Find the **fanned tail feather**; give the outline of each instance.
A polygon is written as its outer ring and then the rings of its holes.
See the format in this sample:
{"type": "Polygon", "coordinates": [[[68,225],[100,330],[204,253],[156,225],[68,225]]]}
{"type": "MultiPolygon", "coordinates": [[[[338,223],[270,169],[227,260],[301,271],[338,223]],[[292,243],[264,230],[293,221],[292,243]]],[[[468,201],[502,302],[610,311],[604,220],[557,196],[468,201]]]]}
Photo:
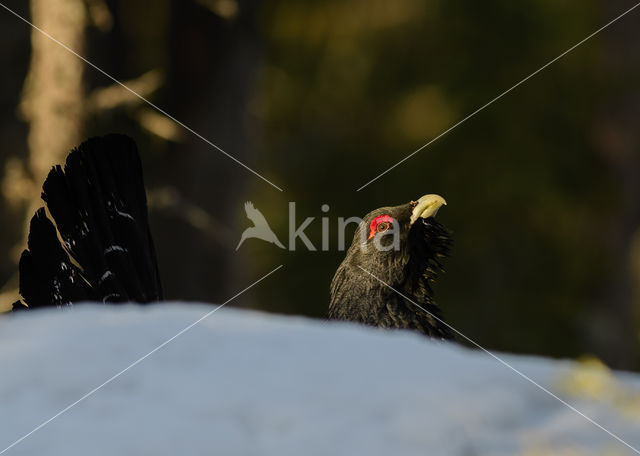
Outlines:
{"type": "MultiPolygon", "coordinates": [[[[89,139],[71,152],[67,158],[64,170],[58,165],[52,169],[43,186],[42,197],[55,224],[48,218],[43,208],[37,211],[31,222],[28,245],[20,260],[20,292],[28,308],[47,306],[63,306],[86,300],[114,303],[132,301],[143,303],[162,300],[162,293],[155,251],[149,227],[142,169],[136,146],[132,139],[122,135],[109,135],[89,139]]],[[[24,307],[23,303],[17,303],[13,309],[24,307]]]]}

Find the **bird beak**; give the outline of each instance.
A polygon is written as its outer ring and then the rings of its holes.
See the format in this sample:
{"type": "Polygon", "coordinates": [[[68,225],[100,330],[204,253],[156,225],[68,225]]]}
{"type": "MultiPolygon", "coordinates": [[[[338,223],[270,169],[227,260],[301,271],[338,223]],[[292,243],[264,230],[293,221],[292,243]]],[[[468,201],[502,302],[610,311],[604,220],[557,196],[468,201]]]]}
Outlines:
{"type": "Polygon", "coordinates": [[[444,198],[436,194],[429,194],[421,197],[415,205],[412,211],[410,222],[412,226],[418,218],[425,218],[434,217],[440,208],[442,206],[447,204],[444,198]]]}

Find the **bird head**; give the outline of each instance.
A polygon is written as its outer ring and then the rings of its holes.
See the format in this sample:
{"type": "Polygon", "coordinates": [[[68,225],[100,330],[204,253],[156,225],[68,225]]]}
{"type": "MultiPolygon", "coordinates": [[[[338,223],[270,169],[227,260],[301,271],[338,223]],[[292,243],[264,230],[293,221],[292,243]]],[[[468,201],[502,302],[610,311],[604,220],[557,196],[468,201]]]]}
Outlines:
{"type": "Polygon", "coordinates": [[[389,315],[393,311],[402,314],[402,318],[413,320],[415,315],[420,316],[424,313],[397,293],[398,291],[417,303],[430,309],[435,308],[430,284],[435,280],[442,267],[441,261],[449,252],[451,240],[448,230],[434,218],[438,211],[446,202],[440,195],[431,194],[398,206],[379,208],[367,214],[357,228],[353,241],[332,282],[329,318],[353,320],[377,326],[402,327],[414,324],[394,320],[399,315],[389,315]]]}

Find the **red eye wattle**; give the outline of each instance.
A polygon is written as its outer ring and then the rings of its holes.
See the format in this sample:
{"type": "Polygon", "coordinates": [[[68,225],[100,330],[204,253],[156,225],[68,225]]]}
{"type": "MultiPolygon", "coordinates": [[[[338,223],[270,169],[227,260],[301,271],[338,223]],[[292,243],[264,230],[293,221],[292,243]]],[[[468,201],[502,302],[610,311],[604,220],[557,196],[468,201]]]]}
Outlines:
{"type": "Polygon", "coordinates": [[[372,221],[370,225],[370,231],[368,239],[370,239],[374,237],[376,233],[381,232],[388,230],[393,224],[395,220],[391,216],[387,215],[382,215],[375,217],[372,221]]]}

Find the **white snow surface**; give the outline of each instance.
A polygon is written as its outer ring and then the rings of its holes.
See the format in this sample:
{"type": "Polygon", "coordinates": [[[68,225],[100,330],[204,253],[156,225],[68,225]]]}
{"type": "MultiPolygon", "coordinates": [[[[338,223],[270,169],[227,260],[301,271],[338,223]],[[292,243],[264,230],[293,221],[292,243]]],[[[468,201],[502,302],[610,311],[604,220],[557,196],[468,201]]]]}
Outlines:
{"type": "MultiPolygon", "coordinates": [[[[570,455],[635,454],[632,450],[486,354],[451,343],[433,342],[414,333],[222,308],[2,454],[11,455],[366,455],[570,455]]],[[[77,306],[69,311],[29,312],[0,319],[0,451],[64,409],[213,309],[203,304],[173,303],[149,306],[77,306]]],[[[640,448],[640,411],[627,405],[640,401],[640,376],[621,372],[595,379],[600,388],[595,396],[574,393],[561,385],[584,369],[574,362],[501,354],[497,356],[561,397],[635,448],[640,448]]]]}

